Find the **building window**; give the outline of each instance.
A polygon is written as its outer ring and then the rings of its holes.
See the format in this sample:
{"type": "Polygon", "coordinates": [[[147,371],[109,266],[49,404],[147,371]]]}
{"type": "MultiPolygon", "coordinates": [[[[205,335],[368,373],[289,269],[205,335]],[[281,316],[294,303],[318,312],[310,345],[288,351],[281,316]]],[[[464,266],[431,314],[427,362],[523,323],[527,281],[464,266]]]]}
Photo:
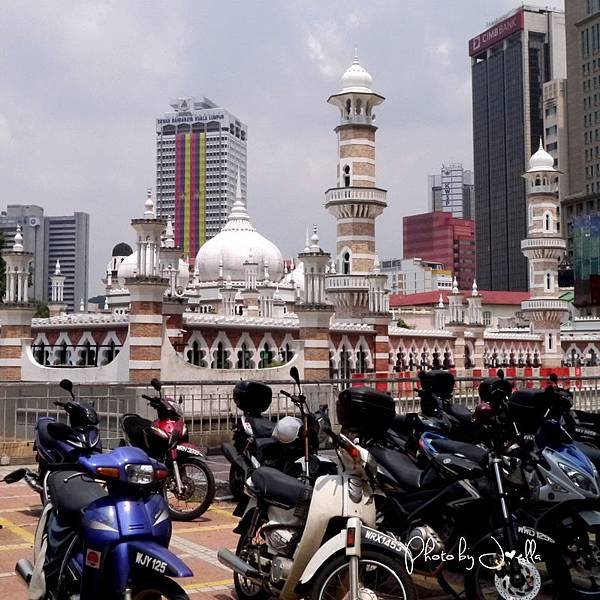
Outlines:
{"type": "Polygon", "coordinates": [[[552,289],[552,277],[551,273],[546,273],[546,279],[545,277],[546,283],[546,291],[551,291],[552,289]]]}
{"type": "Polygon", "coordinates": [[[344,186],[346,187],[350,187],[350,166],[345,164],[344,169],[344,186]]]}
{"type": "Polygon", "coordinates": [[[343,274],[346,275],[350,274],[350,256],[349,252],[345,252],[343,256],[342,271],[343,274]]]}
{"type": "Polygon", "coordinates": [[[483,311],[482,314],[483,323],[486,327],[487,326],[491,325],[491,318],[492,314],[491,311],[483,311]]]}

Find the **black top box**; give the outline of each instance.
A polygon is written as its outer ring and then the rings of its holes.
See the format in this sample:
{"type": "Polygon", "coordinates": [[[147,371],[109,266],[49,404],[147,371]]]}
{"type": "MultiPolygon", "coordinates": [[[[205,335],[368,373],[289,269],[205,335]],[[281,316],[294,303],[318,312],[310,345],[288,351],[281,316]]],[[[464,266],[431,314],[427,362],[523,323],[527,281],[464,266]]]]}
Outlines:
{"type": "Polygon", "coordinates": [[[448,398],[452,396],[455,380],[453,375],[451,372],[443,370],[433,370],[429,371],[423,371],[419,373],[419,377],[421,384],[423,390],[433,393],[444,398],[448,398]]]}
{"type": "Polygon", "coordinates": [[[253,416],[258,416],[269,408],[272,401],[272,389],[268,386],[260,382],[246,380],[238,382],[234,387],[233,398],[236,405],[240,410],[253,416]]]}
{"type": "Polygon", "coordinates": [[[395,416],[395,407],[393,397],[369,387],[352,387],[342,391],[339,395],[336,405],[338,421],[343,428],[361,435],[377,436],[384,432],[390,427],[395,416]]]}
{"type": "Polygon", "coordinates": [[[527,389],[515,391],[509,398],[507,405],[508,415],[515,423],[521,433],[535,433],[542,423],[545,415],[550,406],[551,396],[543,389],[527,389]]]}

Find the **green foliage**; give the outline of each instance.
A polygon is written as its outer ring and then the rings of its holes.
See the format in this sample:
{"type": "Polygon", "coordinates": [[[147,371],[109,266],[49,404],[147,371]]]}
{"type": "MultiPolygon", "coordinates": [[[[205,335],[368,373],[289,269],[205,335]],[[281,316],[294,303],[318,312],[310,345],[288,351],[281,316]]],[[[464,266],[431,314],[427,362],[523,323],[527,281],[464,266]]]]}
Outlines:
{"type": "Polygon", "coordinates": [[[411,326],[406,323],[402,318],[399,318],[396,323],[397,327],[402,328],[411,329],[411,326]]]}
{"type": "Polygon", "coordinates": [[[36,301],[36,311],[34,316],[38,318],[47,318],[50,316],[49,313],[49,309],[47,304],[43,302],[38,301],[37,303],[36,301]]]}
{"type": "MultiPolygon", "coordinates": [[[[0,302],[2,302],[5,294],[6,288],[5,262],[0,255],[0,302]]],[[[0,231],[0,249],[2,249],[4,245],[4,236],[0,231]]]]}

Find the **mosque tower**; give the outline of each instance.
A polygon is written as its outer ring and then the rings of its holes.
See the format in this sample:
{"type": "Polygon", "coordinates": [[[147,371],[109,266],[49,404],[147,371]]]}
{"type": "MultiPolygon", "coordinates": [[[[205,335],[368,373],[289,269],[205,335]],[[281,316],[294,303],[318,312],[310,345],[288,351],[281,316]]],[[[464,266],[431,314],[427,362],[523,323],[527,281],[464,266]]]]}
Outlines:
{"type": "Polygon", "coordinates": [[[540,148],[530,157],[529,168],[525,174],[527,195],[527,238],[521,242],[521,249],[529,262],[529,281],[530,299],[522,302],[522,309],[532,326],[534,333],[541,335],[543,339],[543,346],[541,360],[544,367],[561,367],[562,352],[560,334],[560,322],[568,313],[568,304],[559,298],[560,292],[558,284],[558,262],[565,252],[566,244],[559,231],[558,171],[554,166],[554,158],[545,151],[540,139],[540,148]]]}
{"type": "Polygon", "coordinates": [[[386,191],[376,187],[375,152],[375,116],[373,109],[384,101],[384,97],[372,91],[372,77],[360,64],[356,55],[353,63],[342,76],[340,92],[329,97],[328,102],[340,110],[340,123],[335,129],[338,139],[337,187],[326,190],[325,207],[337,220],[335,268],[327,278],[327,294],[336,307],[336,316],[348,319],[360,319],[373,310],[369,303],[370,278],[376,269],[375,220],[383,211],[386,206],[386,191]]]}

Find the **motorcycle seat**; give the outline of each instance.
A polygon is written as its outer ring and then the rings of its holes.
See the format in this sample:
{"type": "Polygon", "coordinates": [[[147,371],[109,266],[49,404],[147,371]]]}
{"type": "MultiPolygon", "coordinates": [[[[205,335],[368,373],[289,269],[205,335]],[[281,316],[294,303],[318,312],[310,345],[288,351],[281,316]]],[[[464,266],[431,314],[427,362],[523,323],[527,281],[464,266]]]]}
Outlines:
{"type": "Polygon", "coordinates": [[[409,457],[395,450],[378,447],[371,447],[370,452],[377,462],[388,471],[401,486],[411,489],[418,489],[421,485],[424,471],[418,468],[409,457]]]}
{"type": "Polygon", "coordinates": [[[445,408],[445,412],[456,419],[461,425],[467,425],[471,424],[472,420],[472,412],[467,408],[459,404],[451,404],[445,408]]]}
{"type": "Polygon", "coordinates": [[[127,414],[122,417],[121,423],[122,428],[133,445],[140,447],[146,447],[146,440],[144,436],[144,431],[148,428],[152,426],[152,421],[144,418],[136,414],[127,414]]]}
{"type": "Polygon", "coordinates": [[[48,478],[48,488],[50,498],[59,519],[64,525],[77,526],[81,521],[81,511],[92,502],[107,495],[106,489],[98,483],[80,476],[74,477],[65,481],[68,477],[80,472],[71,470],[51,472],[48,478]]]}
{"type": "Polygon", "coordinates": [[[269,504],[281,507],[285,509],[290,509],[309,500],[312,494],[312,488],[308,485],[295,478],[269,467],[260,467],[254,471],[250,477],[253,492],[257,498],[263,500],[269,504]]]}
{"type": "Polygon", "coordinates": [[[271,437],[276,425],[275,423],[268,419],[263,417],[259,417],[247,416],[246,418],[252,428],[255,438],[267,438],[271,437]]]}
{"type": "Polygon", "coordinates": [[[473,444],[447,439],[441,439],[429,439],[430,443],[436,451],[440,453],[460,455],[480,465],[484,465],[487,462],[488,452],[482,448],[473,444]]]}
{"type": "Polygon", "coordinates": [[[267,437],[263,438],[259,438],[255,439],[256,456],[260,463],[269,458],[273,458],[273,454],[280,454],[281,450],[281,443],[275,437],[267,437]]]}

